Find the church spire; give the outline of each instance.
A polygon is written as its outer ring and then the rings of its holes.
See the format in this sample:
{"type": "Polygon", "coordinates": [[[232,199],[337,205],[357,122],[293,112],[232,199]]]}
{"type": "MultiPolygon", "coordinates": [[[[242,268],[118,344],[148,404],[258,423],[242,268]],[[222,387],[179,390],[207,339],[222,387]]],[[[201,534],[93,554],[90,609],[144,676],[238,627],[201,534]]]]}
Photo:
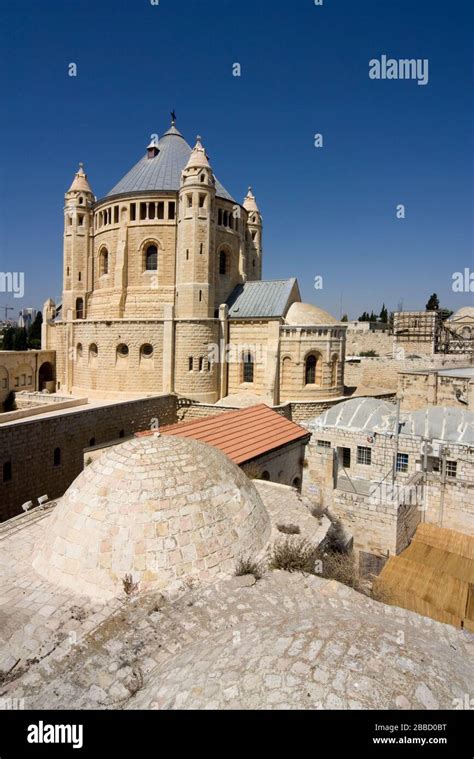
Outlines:
{"type": "Polygon", "coordinates": [[[244,200],[243,207],[249,212],[259,212],[258,206],[256,202],[256,199],[252,191],[252,187],[249,187],[247,195],[244,200]]]}
{"type": "Polygon", "coordinates": [[[79,168],[75,175],[74,179],[70,187],[68,192],[87,192],[92,194],[92,191],[88,181],[87,176],[84,171],[84,167],[83,163],[79,163],[79,168]]]}

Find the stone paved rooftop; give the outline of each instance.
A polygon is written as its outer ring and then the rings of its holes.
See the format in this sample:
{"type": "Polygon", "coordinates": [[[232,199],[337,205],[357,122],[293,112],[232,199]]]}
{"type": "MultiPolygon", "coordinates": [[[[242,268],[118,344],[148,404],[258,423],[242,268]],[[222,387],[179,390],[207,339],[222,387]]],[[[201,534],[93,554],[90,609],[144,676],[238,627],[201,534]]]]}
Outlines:
{"type": "MultiPolygon", "coordinates": [[[[31,555],[38,535],[51,518],[51,511],[35,511],[3,525],[0,534],[0,570],[3,576],[0,603],[1,657],[0,698],[24,698],[26,709],[66,708],[129,709],[195,708],[294,709],[364,708],[401,709],[454,708],[452,700],[471,692],[474,679],[474,636],[397,607],[383,605],[335,582],[298,574],[271,571],[256,583],[253,577],[227,578],[203,585],[189,578],[175,594],[152,592],[98,603],[49,583],[31,569],[31,555]]],[[[274,525],[283,518],[301,523],[303,534],[319,539],[324,534],[324,525],[311,526],[304,499],[291,489],[260,482],[257,486],[274,525]]]]}

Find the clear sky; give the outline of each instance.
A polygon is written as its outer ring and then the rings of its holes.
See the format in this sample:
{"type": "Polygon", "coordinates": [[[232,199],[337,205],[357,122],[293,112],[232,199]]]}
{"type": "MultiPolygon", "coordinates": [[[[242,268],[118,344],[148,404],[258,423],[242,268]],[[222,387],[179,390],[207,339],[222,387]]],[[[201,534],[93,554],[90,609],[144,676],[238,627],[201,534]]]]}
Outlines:
{"type": "Polygon", "coordinates": [[[324,0],[320,7],[311,0],[163,0],[156,6],[147,0],[1,0],[0,54],[3,116],[0,122],[0,271],[25,272],[25,298],[0,293],[0,306],[39,307],[49,295],[57,299],[61,293],[63,200],[79,161],[83,161],[94,193],[101,198],[143,155],[151,134],[165,131],[173,107],[178,115],[177,126],[191,144],[200,133],[217,177],[240,202],[251,183],[264,217],[264,278],[298,277],[303,298],[340,315],[340,308],[356,319],[364,309],[397,308],[402,299],[405,310],[423,308],[431,292],[439,293],[442,304],[453,309],[473,303],[474,294],[452,292],[452,274],[467,267],[474,271],[473,249],[472,38],[473,0],[324,0]],[[369,60],[382,57],[429,59],[429,83],[423,87],[413,80],[370,80],[369,60]],[[395,217],[398,203],[406,206],[405,220],[395,217]],[[323,276],[324,290],[314,290],[314,277],[323,276]],[[323,148],[314,147],[314,134],[323,134],[323,148]],[[77,63],[77,77],[68,76],[68,64],[77,63]],[[233,63],[241,64],[241,77],[233,77],[233,63]]]}

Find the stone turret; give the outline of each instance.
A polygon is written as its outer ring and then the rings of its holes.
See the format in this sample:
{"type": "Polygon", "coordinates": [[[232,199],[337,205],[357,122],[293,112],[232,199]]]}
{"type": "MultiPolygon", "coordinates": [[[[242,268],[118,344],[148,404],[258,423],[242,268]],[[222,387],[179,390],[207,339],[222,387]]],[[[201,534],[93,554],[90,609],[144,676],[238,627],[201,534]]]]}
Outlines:
{"type": "Polygon", "coordinates": [[[260,280],[262,276],[262,249],[263,221],[254,195],[250,186],[247,195],[244,200],[243,205],[248,214],[246,243],[247,251],[248,280],[260,280]]]}
{"type": "Polygon", "coordinates": [[[212,318],[214,311],[214,269],[215,227],[214,221],[216,188],[216,181],[200,136],[182,173],[179,195],[179,216],[177,254],[176,311],[179,318],[196,317],[212,318]]]}
{"type": "Polygon", "coordinates": [[[90,280],[92,264],[91,259],[91,235],[93,227],[93,217],[92,206],[95,200],[94,196],[83,168],[81,163],[72,183],[65,195],[64,222],[64,265],[63,280],[64,284],[63,295],[63,320],[86,318],[86,293],[92,289],[90,280]]]}

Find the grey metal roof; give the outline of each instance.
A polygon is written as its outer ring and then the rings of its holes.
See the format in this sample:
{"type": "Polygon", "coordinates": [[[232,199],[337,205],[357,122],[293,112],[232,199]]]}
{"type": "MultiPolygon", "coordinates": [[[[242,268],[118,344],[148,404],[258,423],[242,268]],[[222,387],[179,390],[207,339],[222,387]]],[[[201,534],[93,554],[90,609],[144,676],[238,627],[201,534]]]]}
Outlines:
{"type": "Polygon", "coordinates": [[[396,409],[395,405],[379,399],[368,397],[357,397],[337,404],[319,416],[308,421],[304,426],[316,431],[325,427],[333,427],[353,431],[395,433],[396,409]]]}
{"type": "MultiPolygon", "coordinates": [[[[360,397],[341,402],[317,417],[305,422],[304,426],[315,432],[324,428],[334,428],[351,431],[394,435],[396,422],[396,406],[378,399],[360,397]]],[[[400,435],[417,437],[466,445],[474,445],[474,413],[453,407],[432,406],[412,412],[402,412],[400,418],[400,435]]]]}
{"type": "MultiPolygon", "coordinates": [[[[106,197],[127,193],[147,191],[179,191],[181,182],[181,173],[188,162],[192,150],[180,132],[173,125],[161,138],[158,143],[159,153],[154,158],[150,158],[146,155],[107,193],[106,197]]],[[[219,197],[235,202],[233,198],[216,178],[216,192],[219,197]]]]}
{"type": "Polygon", "coordinates": [[[474,445],[474,413],[453,407],[431,406],[420,410],[412,412],[404,417],[401,431],[401,435],[412,435],[432,440],[438,440],[460,444],[469,445],[474,445]]]}
{"type": "Polygon", "coordinates": [[[237,286],[233,291],[227,301],[229,309],[229,317],[234,319],[239,318],[250,318],[283,317],[287,311],[289,298],[296,281],[295,277],[287,280],[261,281],[251,281],[237,286]]]}

